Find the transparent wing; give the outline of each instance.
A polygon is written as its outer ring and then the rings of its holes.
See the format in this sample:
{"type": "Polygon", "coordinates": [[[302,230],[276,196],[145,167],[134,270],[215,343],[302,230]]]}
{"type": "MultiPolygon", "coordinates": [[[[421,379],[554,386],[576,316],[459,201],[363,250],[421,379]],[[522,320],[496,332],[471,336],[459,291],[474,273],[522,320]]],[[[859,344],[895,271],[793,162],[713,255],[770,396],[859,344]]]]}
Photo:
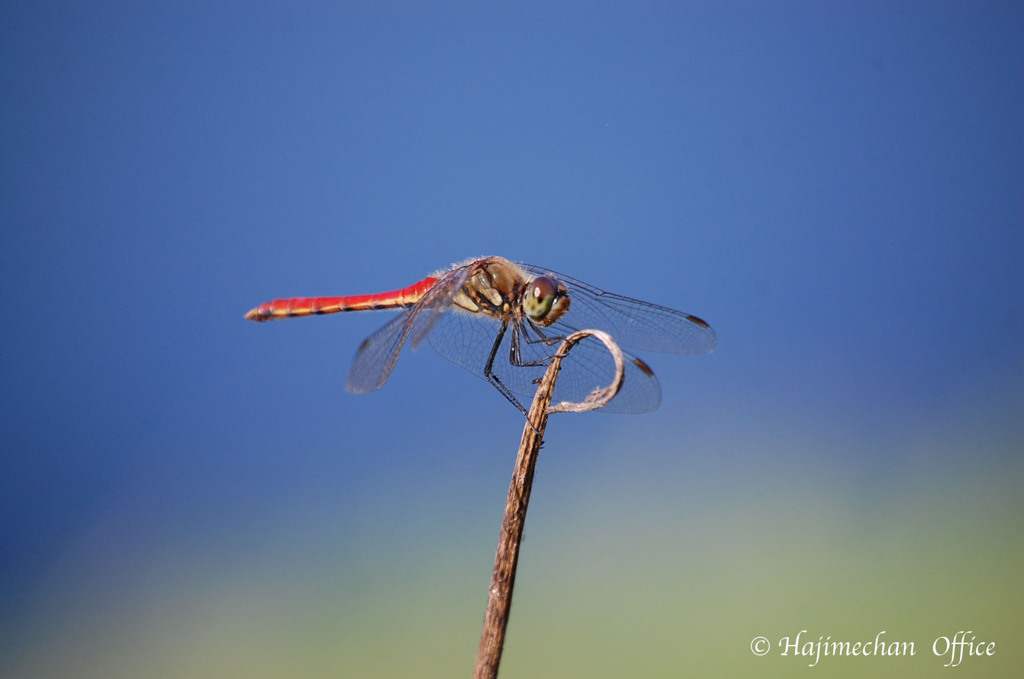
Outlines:
{"type": "MultiPolygon", "coordinates": [[[[456,309],[452,309],[438,319],[428,340],[439,354],[481,378],[486,379],[486,364],[501,328],[501,321],[484,315],[466,313],[456,309]]],[[[519,364],[513,363],[511,351],[515,329],[510,325],[496,351],[492,368],[493,373],[509,390],[523,397],[524,405],[528,407],[551,356],[558,350],[562,337],[560,329],[546,335],[553,340],[551,344],[539,341],[527,341],[526,334],[537,340],[532,330],[520,331],[519,350],[519,364]]],[[[580,402],[596,388],[605,387],[614,380],[614,363],[608,351],[600,341],[588,336],[571,350],[564,360],[554,393],[554,402],[565,401],[580,402]]],[[[640,360],[625,353],[626,371],[622,388],[609,405],[602,408],[602,412],[638,413],[654,411],[660,403],[661,395],[659,382],[640,360]]]]}
{"type": "Polygon", "coordinates": [[[384,385],[396,363],[399,354],[408,334],[411,309],[403,312],[367,338],[361,344],[351,365],[346,380],[346,389],[355,394],[361,394],[376,390],[384,385]]]}
{"type": "Polygon", "coordinates": [[[568,276],[528,264],[518,264],[532,274],[551,276],[567,285],[571,308],[553,327],[560,327],[559,334],[570,334],[575,330],[591,328],[607,331],[621,347],[665,353],[699,354],[711,352],[717,344],[716,334],[704,321],[694,316],[665,307],[607,292],[568,276]]]}
{"type": "Polygon", "coordinates": [[[465,272],[461,270],[454,270],[435,284],[421,299],[367,338],[360,346],[350,367],[346,380],[346,390],[356,394],[366,393],[381,388],[387,380],[397,361],[402,348],[408,339],[415,349],[430,332],[439,319],[451,305],[453,292],[464,282],[465,272]]]}

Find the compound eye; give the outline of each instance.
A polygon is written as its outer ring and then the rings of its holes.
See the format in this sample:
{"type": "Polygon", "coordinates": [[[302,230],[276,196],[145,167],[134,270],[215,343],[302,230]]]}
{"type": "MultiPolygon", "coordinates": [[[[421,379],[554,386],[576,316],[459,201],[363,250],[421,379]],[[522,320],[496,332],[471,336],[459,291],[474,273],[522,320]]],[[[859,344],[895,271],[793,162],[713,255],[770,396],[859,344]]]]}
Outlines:
{"type": "Polygon", "coordinates": [[[523,302],[523,311],[534,322],[542,326],[546,326],[556,321],[568,309],[568,299],[565,295],[565,288],[552,278],[545,276],[540,276],[533,279],[528,286],[523,302]]]}

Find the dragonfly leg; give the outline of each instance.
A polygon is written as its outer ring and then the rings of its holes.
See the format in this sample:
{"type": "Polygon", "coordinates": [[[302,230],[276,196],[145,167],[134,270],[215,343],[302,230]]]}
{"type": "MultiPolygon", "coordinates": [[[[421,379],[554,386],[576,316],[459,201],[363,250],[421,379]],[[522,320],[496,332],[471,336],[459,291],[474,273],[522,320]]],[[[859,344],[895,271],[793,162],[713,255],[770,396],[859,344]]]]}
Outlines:
{"type": "MultiPolygon", "coordinates": [[[[509,360],[511,365],[519,367],[528,367],[547,366],[556,353],[530,361],[523,361],[521,354],[521,337],[529,344],[537,344],[541,343],[550,346],[565,339],[562,337],[547,337],[540,329],[531,325],[527,327],[524,323],[522,333],[518,332],[518,327],[513,328],[513,335],[510,344],[510,353],[509,360]],[[528,331],[531,327],[537,338],[531,338],[528,331]]],[[[533,380],[533,384],[539,384],[541,377],[533,380]]]]}
{"type": "MultiPolygon", "coordinates": [[[[484,374],[486,378],[503,396],[520,410],[524,415],[528,416],[528,412],[520,402],[515,397],[509,389],[493,371],[494,361],[503,338],[508,329],[508,323],[504,322],[498,332],[484,368],[484,374]]],[[[512,344],[518,346],[518,334],[513,328],[512,344]]]]}

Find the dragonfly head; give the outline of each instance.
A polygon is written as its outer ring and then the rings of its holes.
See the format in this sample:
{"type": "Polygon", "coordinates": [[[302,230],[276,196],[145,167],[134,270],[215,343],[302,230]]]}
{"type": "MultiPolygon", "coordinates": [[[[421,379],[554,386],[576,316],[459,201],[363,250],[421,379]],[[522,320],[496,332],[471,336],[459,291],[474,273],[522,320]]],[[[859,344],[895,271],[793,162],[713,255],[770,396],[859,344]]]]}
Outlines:
{"type": "Polygon", "coordinates": [[[570,299],[565,285],[548,276],[539,276],[531,280],[522,301],[522,309],[532,322],[541,326],[548,326],[554,323],[568,311],[570,304],[570,299]]]}

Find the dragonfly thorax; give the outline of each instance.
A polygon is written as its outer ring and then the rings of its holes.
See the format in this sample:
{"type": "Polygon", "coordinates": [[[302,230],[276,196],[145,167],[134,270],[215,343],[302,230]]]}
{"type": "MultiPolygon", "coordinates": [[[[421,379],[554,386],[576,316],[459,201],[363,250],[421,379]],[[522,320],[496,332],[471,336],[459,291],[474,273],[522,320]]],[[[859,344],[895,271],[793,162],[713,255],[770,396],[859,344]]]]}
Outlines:
{"type": "Polygon", "coordinates": [[[554,323],[566,313],[570,306],[570,299],[565,285],[548,276],[538,276],[531,280],[522,299],[522,310],[533,323],[542,326],[548,326],[554,323]]]}

